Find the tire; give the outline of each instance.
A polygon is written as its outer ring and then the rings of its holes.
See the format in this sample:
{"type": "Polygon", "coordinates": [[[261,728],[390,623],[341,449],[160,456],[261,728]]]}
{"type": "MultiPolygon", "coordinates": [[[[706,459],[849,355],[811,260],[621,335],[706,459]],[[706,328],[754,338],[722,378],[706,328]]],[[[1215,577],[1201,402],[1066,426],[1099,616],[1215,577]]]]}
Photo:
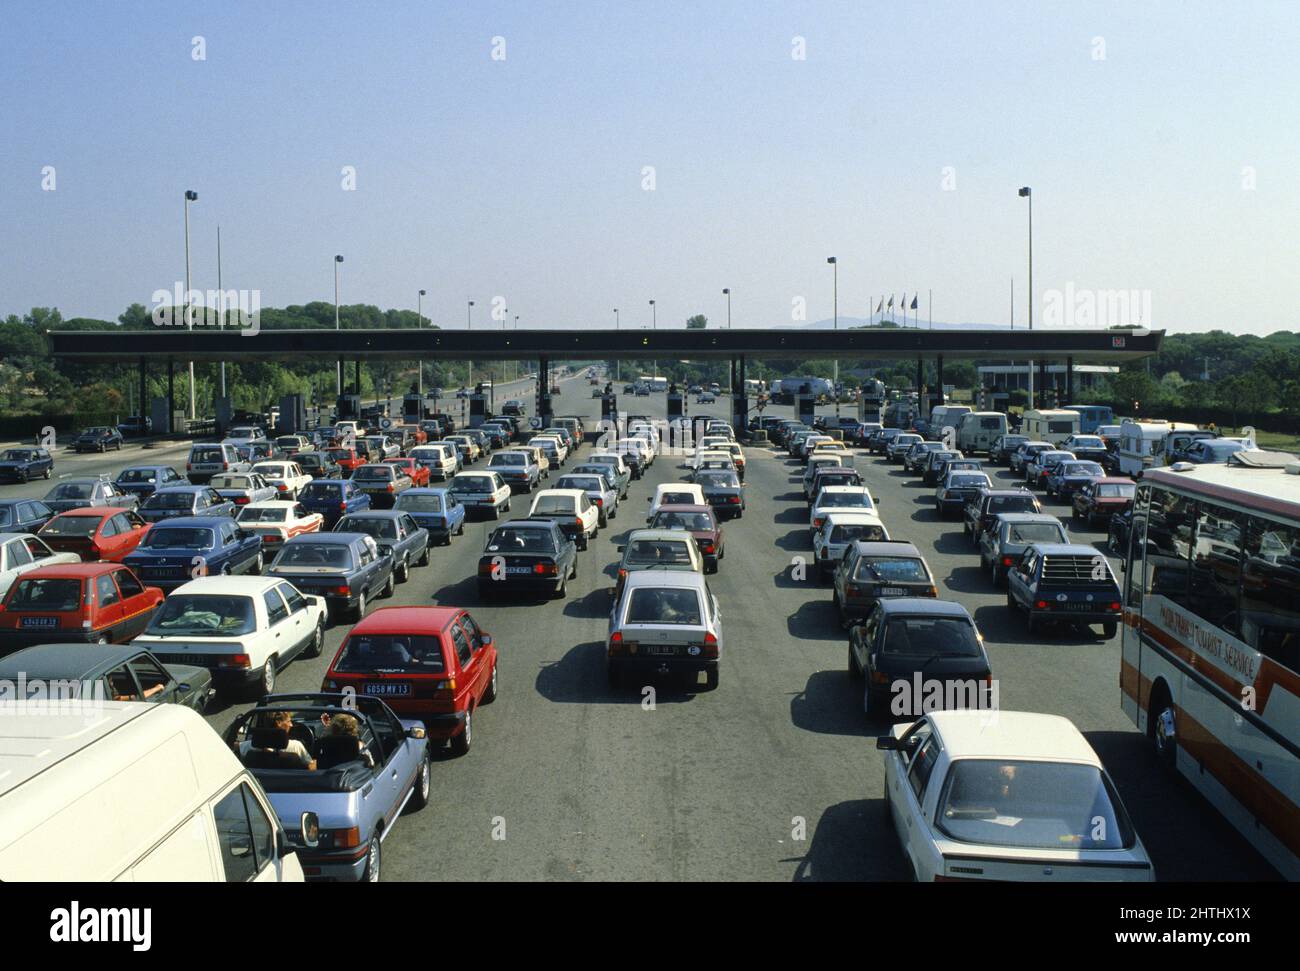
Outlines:
{"type": "Polygon", "coordinates": [[[451,738],[450,745],[452,752],[459,757],[468,753],[472,744],[472,721],[473,707],[466,711],[463,731],[451,738]]]}
{"type": "Polygon", "coordinates": [[[421,765],[408,802],[408,811],[418,811],[428,805],[431,787],[431,762],[429,750],[426,744],[424,756],[421,761],[421,765]]]}
{"type": "Polygon", "coordinates": [[[1012,612],[1018,609],[1015,601],[1008,588],[1006,592],[1006,605],[1008,610],[1012,612]]]}
{"type": "Polygon", "coordinates": [[[462,519],[458,525],[456,535],[463,536],[465,530],[464,519],[462,519]]]}
{"type": "Polygon", "coordinates": [[[1111,621],[1102,624],[1103,638],[1110,639],[1115,637],[1118,631],[1118,622],[1111,621]]]}
{"type": "Polygon", "coordinates": [[[561,580],[559,585],[553,595],[553,599],[565,599],[567,596],[567,587],[568,577],[566,576],[561,580]]]}
{"type": "Polygon", "coordinates": [[[589,546],[589,541],[584,530],[580,538],[580,544],[576,546],[579,551],[586,551],[589,546]]]}
{"type": "Polygon", "coordinates": [[[52,471],[50,468],[46,468],[43,473],[43,478],[47,480],[51,478],[52,471]]]}
{"type": "Polygon", "coordinates": [[[1150,731],[1155,745],[1156,753],[1162,764],[1171,771],[1175,771],[1177,751],[1176,717],[1172,703],[1168,696],[1167,690],[1162,687],[1159,693],[1159,704],[1152,705],[1152,710],[1150,731]]]}
{"type": "Polygon", "coordinates": [[[359,592],[357,604],[353,611],[354,620],[359,621],[364,618],[366,607],[366,595],[364,590],[359,592]]]}
{"type": "Polygon", "coordinates": [[[259,552],[250,571],[252,575],[261,575],[265,566],[264,554],[260,551],[259,552]]]}
{"type": "Polygon", "coordinates": [[[499,520],[501,516],[501,507],[494,505],[492,511],[492,520],[499,520]]]}
{"type": "Polygon", "coordinates": [[[323,649],[324,629],[324,625],[323,620],[317,623],[312,639],[308,646],[304,649],[303,656],[306,658],[314,658],[319,657],[323,649]]]}
{"type": "Polygon", "coordinates": [[[393,596],[395,589],[395,584],[394,573],[390,571],[390,573],[382,590],[380,596],[386,599],[393,596]]]}
{"type": "Polygon", "coordinates": [[[498,665],[494,664],[489,685],[482,699],[482,704],[488,704],[496,700],[498,693],[498,665]]]}
{"type": "Polygon", "coordinates": [[[430,547],[427,542],[417,562],[417,566],[421,566],[421,567],[429,565],[430,561],[430,547]]]}
{"type": "Polygon", "coordinates": [[[863,677],[863,672],[856,658],[850,642],[847,652],[847,668],[850,678],[856,680],[863,677]]]}
{"type": "Polygon", "coordinates": [[[719,669],[716,664],[705,669],[706,677],[705,690],[709,691],[713,691],[717,689],[719,685],[720,677],[719,669]]]}
{"type": "Polygon", "coordinates": [[[382,850],[379,836],[375,835],[371,840],[367,850],[367,862],[362,877],[362,882],[380,882],[382,850]]]}
{"type": "Polygon", "coordinates": [[[408,559],[404,558],[399,567],[395,570],[397,581],[403,583],[407,582],[410,577],[410,565],[408,559]]]}
{"type": "Polygon", "coordinates": [[[273,694],[277,682],[276,661],[276,655],[271,655],[263,665],[261,677],[257,686],[258,698],[266,695],[273,694]]]}

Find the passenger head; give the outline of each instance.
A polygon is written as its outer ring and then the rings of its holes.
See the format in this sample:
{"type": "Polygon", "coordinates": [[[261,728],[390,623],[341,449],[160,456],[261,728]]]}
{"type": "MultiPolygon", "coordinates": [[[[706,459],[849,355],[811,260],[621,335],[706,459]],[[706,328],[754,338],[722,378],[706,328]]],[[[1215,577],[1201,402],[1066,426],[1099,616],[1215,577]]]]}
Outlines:
{"type": "Polygon", "coordinates": [[[329,728],[331,735],[344,735],[354,737],[359,737],[358,723],[354,716],[347,714],[334,714],[330,721],[329,728]]]}

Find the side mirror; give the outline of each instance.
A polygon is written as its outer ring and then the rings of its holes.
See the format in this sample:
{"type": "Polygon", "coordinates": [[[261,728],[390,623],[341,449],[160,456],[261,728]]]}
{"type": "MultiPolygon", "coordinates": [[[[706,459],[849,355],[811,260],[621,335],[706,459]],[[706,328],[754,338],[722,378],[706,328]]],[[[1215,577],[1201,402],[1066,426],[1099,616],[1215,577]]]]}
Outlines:
{"type": "Polygon", "coordinates": [[[877,750],[901,750],[902,746],[897,738],[891,735],[886,736],[878,736],[876,739],[876,746],[877,750]]]}
{"type": "Polygon", "coordinates": [[[426,735],[426,729],[422,726],[417,726],[406,729],[406,737],[418,740],[420,739],[424,739],[426,735]]]}
{"type": "Polygon", "coordinates": [[[318,847],[320,830],[318,816],[315,812],[307,811],[301,814],[300,821],[300,834],[305,846],[313,848],[318,847]]]}

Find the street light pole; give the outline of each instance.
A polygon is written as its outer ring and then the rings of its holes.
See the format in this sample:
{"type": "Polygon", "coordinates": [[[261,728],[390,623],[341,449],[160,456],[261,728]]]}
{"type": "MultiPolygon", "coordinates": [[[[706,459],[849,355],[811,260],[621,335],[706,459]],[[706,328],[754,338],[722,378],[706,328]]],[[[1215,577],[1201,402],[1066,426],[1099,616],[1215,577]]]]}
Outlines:
{"type": "MultiPolygon", "coordinates": [[[[653,299],[649,299],[649,304],[652,310],[652,330],[657,330],[657,312],[656,301],[653,299]]],[[[657,357],[653,361],[653,375],[657,380],[657,357]]]]}
{"type": "MultiPolygon", "coordinates": [[[[616,381],[621,380],[621,358],[616,358],[616,381]]],[[[616,324],[616,331],[619,330],[619,308],[613,308],[613,312],[615,316],[616,324]]]]}
{"type": "MultiPolygon", "coordinates": [[[[468,300],[467,305],[467,330],[472,330],[472,308],[475,304],[475,300],[468,300]]],[[[473,381],[472,376],[472,358],[467,365],[467,389],[472,390],[473,381]]]]}
{"type": "Polygon", "coordinates": [[[731,292],[730,288],[724,288],[722,292],[727,298],[727,329],[731,329],[731,292]]]}
{"type": "MultiPolygon", "coordinates": [[[[193,320],[190,302],[191,278],[191,267],[189,233],[189,203],[198,199],[197,193],[192,190],[186,190],[184,194],[184,224],[185,246],[186,280],[185,310],[187,330],[192,331],[193,320]]],[[[193,360],[188,363],[189,378],[190,420],[196,420],[195,374],[193,360]]]]}
{"type": "MultiPolygon", "coordinates": [[[[219,329],[223,332],[226,316],[225,300],[222,279],[221,238],[220,227],[218,224],[217,231],[218,284],[218,298],[220,302],[220,312],[219,329]]],[[[221,397],[225,398],[227,394],[226,381],[226,364],[224,360],[220,363],[220,379],[221,397]]]]}
{"type": "MultiPolygon", "coordinates": [[[[1019,196],[1028,199],[1028,329],[1032,331],[1034,298],[1032,278],[1032,195],[1030,187],[1024,186],[1019,189],[1019,196]]],[[[1028,405],[1031,410],[1034,406],[1034,363],[1032,358],[1029,362],[1028,389],[1028,405]]]]}
{"type": "MultiPolygon", "coordinates": [[[[340,331],[339,298],[339,266],[344,260],[343,255],[335,255],[334,260],[334,298],[336,331],[340,331]]],[[[343,364],[341,356],[337,361],[337,389],[336,394],[340,396],[343,394],[343,364]]]]}
{"type": "MultiPolygon", "coordinates": [[[[838,331],[838,265],[837,258],[833,256],[827,258],[827,263],[833,266],[833,330],[838,331]]],[[[835,400],[836,415],[838,420],[840,412],[840,406],[838,386],[838,356],[834,356],[833,361],[833,392],[835,400]]]]}
{"type": "MultiPolygon", "coordinates": [[[[421,414],[423,414],[423,357],[421,353],[417,352],[417,391],[421,399],[421,414]]],[[[423,326],[422,315],[422,299],[427,290],[419,289],[417,299],[417,330],[422,330],[423,326]]]]}

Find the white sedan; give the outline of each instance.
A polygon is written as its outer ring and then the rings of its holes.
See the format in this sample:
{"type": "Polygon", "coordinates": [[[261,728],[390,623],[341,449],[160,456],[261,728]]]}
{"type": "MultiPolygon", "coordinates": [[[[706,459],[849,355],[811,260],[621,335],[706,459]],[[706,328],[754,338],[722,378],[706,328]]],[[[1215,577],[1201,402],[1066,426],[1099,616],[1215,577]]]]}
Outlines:
{"type": "Polygon", "coordinates": [[[0,537],[0,599],[4,596],[18,577],[25,573],[42,567],[77,563],[81,562],[79,554],[72,552],[55,553],[40,537],[31,534],[3,533],[0,537]]]}
{"type": "Polygon", "coordinates": [[[885,802],[914,878],[919,881],[960,880],[1050,882],[1153,882],[1155,870],[1101,761],[1076,727],[1066,718],[1048,714],[968,709],[933,711],[914,723],[894,725],[891,734],[876,739],[885,761],[885,802]]]}
{"type": "Polygon", "coordinates": [[[809,524],[810,531],[815,535],[823,527],[827,514],[833,511],[878,514],[878,509],[867,488],[863,486],[825,486],[812,501],[809,524]]]}
{"type": "Polygon", "coordinates": [[[499,519],[502,512],[510,512],[511,488],[498,473],[490,471],[469,471],[456,474],[450,481],[448,489],[467,509],[475,508],[489,511],[493,519],[499,519]]]}
{"type": "Polygon", "coordinates": [[[872,512],[840,509],[831,509],[825,516],[820,527],[813,534],[814,557],[821,576],[825,579],[835,570],[850,543],[858,541],[873,542],[890,540],[888,531],[877,515],[872,512]]]}
{"type": "Polygon", "coordinates": [[[301,490],[312,480],[312,476],[306,474],[296,462],[287,461],[266,461],[257,463],[253,468],[253,472],[262,475],[266,482],[276,488],[279,498],[291,500],[297,498],[301,490]]]}
{"type": "Polygon", "coordinates": [[[261,536],[264,548],[272,555],[286,542],[296,536],[321,531],[324,517],[319,513],[309,511],[299,502],[287,500],[269,500],[246,505],[239,510],[236,519],[242,529],[261,536]]]}

